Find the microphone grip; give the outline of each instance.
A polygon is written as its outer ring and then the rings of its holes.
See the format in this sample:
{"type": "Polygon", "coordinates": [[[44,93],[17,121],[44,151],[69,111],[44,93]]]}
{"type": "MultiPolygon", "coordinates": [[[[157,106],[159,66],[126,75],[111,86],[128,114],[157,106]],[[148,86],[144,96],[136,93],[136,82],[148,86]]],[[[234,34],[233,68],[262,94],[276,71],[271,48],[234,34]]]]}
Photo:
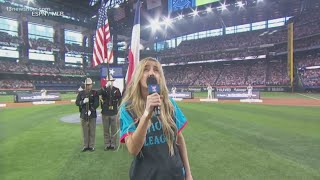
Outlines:
{"type": "Polygon", "coordinates": [[[154,108],[154,112],[156,116],[160,116],[160,108],[161,107],[157,106],[155,107],[154,108]]]}

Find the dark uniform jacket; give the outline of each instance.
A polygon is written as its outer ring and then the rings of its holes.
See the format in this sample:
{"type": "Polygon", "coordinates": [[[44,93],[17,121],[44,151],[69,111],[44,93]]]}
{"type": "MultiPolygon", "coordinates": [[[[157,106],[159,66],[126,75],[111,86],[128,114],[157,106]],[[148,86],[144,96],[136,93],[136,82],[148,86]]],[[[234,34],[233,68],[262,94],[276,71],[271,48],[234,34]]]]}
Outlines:
{"type": "Polygon", "coordinates": [[[102,101],[101,105],[102,113],[103,115],[112,116],[117,114],[118,112],[118,106],[120,102],[122,97],[119,88],[118,88],[114,86],[109,86],[106,88],[105,86],[103,89],[99,90],[98,94],[102,96],[103,103],[102,101]]]}
{"type": "Polygon", "coordinates": [[[87,112],[88,112],[89,109],[91,112],[90,118],[95,118],[97,117],[96,110],[98,108],[99,104],[99,97],[97,93],[97,91],[93,90],[89,91],[91,92],[87,92],[84,90],[79,92],[76,101],[76,105],[79,106],[80,116],[80,118],[85,119],[88,117],[87,112]],[[85,98],[89,98],[89,102],[85,104],[84,105],[83,101],[85,98]],[[88,106],[88,110],[87,108],[87,104],[89,104],[88,106]]]}

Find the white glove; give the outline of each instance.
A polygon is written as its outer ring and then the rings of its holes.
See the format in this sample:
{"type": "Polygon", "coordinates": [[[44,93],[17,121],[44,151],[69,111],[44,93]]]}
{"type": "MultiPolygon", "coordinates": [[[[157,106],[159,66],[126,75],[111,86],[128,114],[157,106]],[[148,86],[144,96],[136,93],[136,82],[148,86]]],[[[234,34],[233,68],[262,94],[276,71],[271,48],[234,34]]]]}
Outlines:
{"type": "Polygon", "coordinates": [[[83,104],[85,104],[89,102],[89,98],[85,98],[83,101],[83,104]]]}
{"type": "Polygon", "coordinates": [[[108,81],[105,86],[106,88],[110,86],[111,86],[111,82],[109,81],[108,81]]]}
{"type": "Polygon", "coordinates": [[[88,116],[92,115],[91,114],[91,111],[89,109],[88,111],[88,116]]]}

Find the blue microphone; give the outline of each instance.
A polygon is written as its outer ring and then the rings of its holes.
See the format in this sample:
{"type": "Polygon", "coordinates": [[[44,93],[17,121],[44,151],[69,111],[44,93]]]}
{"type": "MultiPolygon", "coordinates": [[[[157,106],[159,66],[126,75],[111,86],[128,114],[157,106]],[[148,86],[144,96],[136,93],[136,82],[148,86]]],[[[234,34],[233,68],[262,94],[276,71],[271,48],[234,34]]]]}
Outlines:
{"type": "MultiPolygon", "coordinates": [[[[160,87],[157,81],[157,80],[154,75],[152,75],[148,77],[147,80],[148,89],[149,95],[155,93],[161,94],[160,93],[160,87]]],[[[154,113],[157,115],[155,116],[160,116],[160,108],[161,107],[158,106],[154,107],[154,113]]]]}

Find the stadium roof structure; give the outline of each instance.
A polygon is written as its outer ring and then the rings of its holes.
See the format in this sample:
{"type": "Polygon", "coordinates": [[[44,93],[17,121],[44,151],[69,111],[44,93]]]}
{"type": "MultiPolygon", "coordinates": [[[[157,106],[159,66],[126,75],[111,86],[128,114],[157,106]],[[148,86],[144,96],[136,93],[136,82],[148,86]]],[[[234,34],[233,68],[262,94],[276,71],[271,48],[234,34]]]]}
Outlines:
{"type": "MultiPolygon", "coordinates": [[[[227,0],[204,5],[196,8],[199,13],[194,16],[193,14],[195,10],[190,8],[174,12],[168,15],[168,0],[161,0],[160,6],[150,9],[146,4],[153,0],[142,0],[143,3],[141,13],[141,39],[147,42],[152,42],[159,41],[191,33],[231,26],[262,21],[279,17],[295,16],[300,13],[301,9],[309,3],[316,0],[242,0],[244,7],[240,9],[237,5],[239,0],[227,0]],[[159,20],[159,28],[156,32],[149,26],[154,20],[159,20]],[[168,26],[163,23],[168,17],[172,20],[172,25],[168,26]],[[225,4],[227,9],[225,11],[221,9],[222,4],[225,4]],[[209,7],[213,9],[208,13],[205,9],[209,7]]],[[[44,8],[49,8],[58,11],[63,11],[65,15],[75,17],[73,21],[67,22],[93,29],[95,29],[97,21],[97,13],[100,6],[100,1],[94,6],[89,6],[89,0],[11,0],[2,0],[1,2],[11,3],[12,2],[22,3],[44,8]]],[[[130,39],[133,21],[134,11],[134,0],[112,0],[115,2],[122,2],[119,7],[110,9],[108,13],[111,32],[116,31],[122,37],[130,39]]]]}

